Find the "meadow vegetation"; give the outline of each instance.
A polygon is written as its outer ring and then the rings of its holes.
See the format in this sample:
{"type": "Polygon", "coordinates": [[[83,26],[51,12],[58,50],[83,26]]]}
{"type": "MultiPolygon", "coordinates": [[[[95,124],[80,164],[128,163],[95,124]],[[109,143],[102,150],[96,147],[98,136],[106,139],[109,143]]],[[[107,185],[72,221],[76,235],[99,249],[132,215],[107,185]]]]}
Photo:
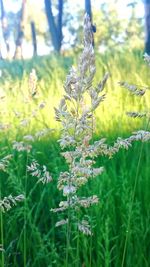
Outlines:
{"type": "MultiPolygon", "coordinates": [[[[122,267],[140,266],[148,267],[150,263],[149,249],[150,245],[150,210],[149,206],[150,196],[150,160],[149,156],[150,146],[148,142],[134,141],[129,150],[121,149],[110,159],[104,155],[97,156],[94,163],[95,169],[104,166],[105,170],[101,175],[88,181],[79,191],[78,196],[97,196],[99,203],[86,209],[81,208],[79,216],[84,216],[91,226],[91,230],[84,225],[89,235],[85,235],[73,226],[70,239],[66,242],[66,224],[56,228],[57,223],[63,221],[63,215],[51,211],[59,206],[59,202],[66,199],[57,188],[59,174],[67,172],[68,168],[58,141],[61,137],[62,132],[60,124],[55,118],[54,107],[58,108],[60,100],[64,95],[63,85],[71,65],[76,65],[77,55],[65,57],[53,56],[39,57],[32,60],[24,61],[0,62],[1,75],[0,82],[0,163],[0,193],[1,201],[0,230],[0,266],[27,267],[73,266],[122,267]],[[7,203],[2,203],[6,196],[10,196],[7,203]],[[21,197],[14,201],[17,196],[21,197]],[[12,204],[13,208],[9,209],[12,204]]],[[[132,133],[142,129],[149,133],[149,117],[135,118],[127,116],[125,112],[133,112],[148,113],[150,108],[149,73],[149,67],[144,63],[142,52],[137,51],[112,54],[110,52],[103,55],[96,52],[96,67],[97,71],[93,82],[95,86],[101,81],[107,71],[110,75],[104,88],[105,98],[95,112],[96,131],[92,134],[92,142],[105,137],[109,145],[113,146],[119,136],[126,140],[132,133]],[[131,84],[136,84],[138,88],[147,91],[143,96],[135,95],[121,86],[118,82],[127,82],[131,84]]]]}

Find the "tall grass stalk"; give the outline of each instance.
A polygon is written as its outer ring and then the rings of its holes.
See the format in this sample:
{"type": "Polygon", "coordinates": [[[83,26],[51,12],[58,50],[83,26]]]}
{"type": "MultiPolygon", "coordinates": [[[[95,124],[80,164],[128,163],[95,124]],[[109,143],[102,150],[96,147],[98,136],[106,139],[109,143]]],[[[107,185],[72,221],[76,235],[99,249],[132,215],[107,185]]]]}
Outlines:
{"type": "MultiPolygon", "coordinates": [[[[77,241],[76,246],[76,267],[79,267],[80,265],[80,236],[79,229],[77,229],[77,234],[76,232],[77,238],[76,236],[77,241]]],[[[78,221],[79,224],[79,214],[77,215],[78,221]]]]}
{"type": "MultiPolygon", "coordinates": [[[[69,265],[69,260],[72,260],[70,259],[71,251],[71,210],[69,206],[68,211],[68,222],[66,226],[66,261],[65,266],[68,267],[69,265]]],[[[68,200],[70,203],[70,199],[68,195],[68,200]]]]}
{"type": "Polygon", "coordinates": [[[58,180],[58,189],[63,190],[63,194],[67,199],[67,201],[61,201],[58,209],[52,210],[55,212],[67,211],[67,217],[66,221],[61,221],[56,224],[59,225],[66,223],[67,225],[66,266],[68,266],[69,260],[69,250],[71,250],[71,244],[72,228],[74,228],[76,232],[80,231],[87,235],[92,235],[91,228],[87,219],[81,219],[81,209],[90,207],[92,205],[98,203],[98,197],[94,195],[90,197],[78,196],[78,190],[90,180],[99,175],[103,172],[103,167],[97,168],[93,167],[96,146],[93,141],[93,133],[94,129],[93,116],[94,112],[104,98],[104,95],[99,96],[105,85],[108,75],[105,75],[104,80],[98,84],[97,88],[92,87],[93,79],[96,71],[95,64],[94,50],[92,45],[93,41],[92,27],[88,16],[86,16],[84,22],[84,48],[77,68],[72,68],[67,78],[64,86],[65,94],[62,98],[58,109],[55,108],[56,116],[56,120],[62,123],[63,127],[61,137],[59,141],[62,149],[68,149],[62,153],[66,160],[69,166],[69,171],[61,173],[58,180]]]}
{"type": "MultiPolygon", "coordinates": [[[[134,184],[133,189],[130,200],[129,212],[128,216],[126,232],[126,236],[123,250],[122,260],[121,267],[124,267],[125,262],[125,258],[126,254],[127,246],[130,234],[130,230],[132,215],[134,200],[137,186],[139,173],[141,166],[142,153],[143,151],[144,144],[142,141],[141,146],[139,153],[139,157],[138,159],[136,171],[134,184]]],[[[145,131],[147,131],[149,127],[150,120],[150,116],[147,121],[146,128],[145,126],[145,131]]]]}
{"type": "Polygon", "coordinates": [[[27,195],[27,183],[28,175],[27,171],[28,161],[28,152],[26,152],[26,166],[25,164],[26,168],[25,177],[24,192],[25,197],[24,206],[24,225],[23,240],[23,244],[24,244],[23,248],[23,252],[24,266],[25,267],[27,266],[27,246],[26,248],[27,240],[27,198],[28,200],[27,195]]]}
{"type": "MultiPolygon", "coordinates": [[[[138,159],[136,171],[134,184],[132,193],[131,194],[129,210],[129,213],[127,223],[126,235],[123,252],[121,267],[123,267],[124,266],[126,253],[128,241],[129,240],[130,232],[131,221],[132,217],[133,207],[135,196],[138,181],[139,171],[140,171],[142,155],[144,144],[142,143],[140,148],[139,157],[138,159]]],[[[144,86],[144,87],[141,86],[128,84],[127,82],[120,83],[120,85],[121,85],[130,91],[134,95],[142,97],[149,88],[148,86],[144,86]]],[[[138,117],[140,118],[145,117],[149,118],[147,120],[147,122],[144,130],[146,133],[149,127],[150,118],[149,111],[141,113],[142,112],[137,112],[133,111],[135,112],[127,112],[127,115],[134,118],[138,117]]],[[[150,57],[146,54],[144,56],[145,60],[150,66],[150,57]]]]}
{"type": "MultiPolygon", "coordinates": [[[[1,248],[0,254],[1,252],[1,263],[2,267],[4,267],[5,263],[4,254],[4,249],[3,251],[4,245],[4,235],[3,220],[3,214],[1,208],[0,211],[0,232],[1,238],[0,242],[1,248]]],[[[0,201],[2,198],[2,183],[0,180],[0,201]]]]}
{"type": "Polygon", "coordinates": [[[1,210],[0,211],[0,225],[1,229],[0,227],[1,231],[0,229],[1,235],[1,241],[0,242],[2,243],[0,243],[2,247],[2,251],[0,252],[1,254],[1,266],[4,267],[5,265],[4,250],[3,251],[4,243],[4,234],[3,230],[4,232],[3,223],[3,214],[1,210]]]}

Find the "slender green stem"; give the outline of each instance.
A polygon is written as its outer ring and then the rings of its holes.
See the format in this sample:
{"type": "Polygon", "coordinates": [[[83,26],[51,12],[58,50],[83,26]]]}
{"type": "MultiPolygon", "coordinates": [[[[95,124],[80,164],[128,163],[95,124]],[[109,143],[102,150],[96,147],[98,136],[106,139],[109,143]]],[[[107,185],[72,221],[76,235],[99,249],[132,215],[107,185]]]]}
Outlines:
{"type": "MultiPolygon", "coordinates": [[[[92,137],[91,141],[92,139],[92,145],[94,142],[94,115],[92,103],[92,98],[91,100],[92,114],[92,137]]],[[[90,253],[89,263],[89,267],[92,267],[92,234],[90,237],[90,252],[89,255],[90,253]]],[[[92,181],[93,179],[93,169],[92,171],[92,181]]],[[[92,157],[92,161],[94,161],[93,155],[92,157]]]]}
{"type": "MultiPolygon", "coordinates": [[[[69,265],[69,261],[70,251],[71,243],[70,239],[71,233],[71,211],[70,206],[69,204],[68,213],[68,221],[67,225],[66,238],[66,260],[65,267],[68,267],[69,265]]],[[[69,195],[68,200],[70,203],[70,197],[69,195]]]]}
{"type": "MultiPolygon", "coordinates": [[[[77,258],[76,263],[77,261],[76,266],[79,267],[80,261],[80,255],[79,250],[80,246],[80,242],[79,229],[77,229],[77,242],[76,253],[77,251],[76,256],[76,260],[77,258]]],[[[77,211],[78,219],[78,225],[79,223],[79,211],[77,211]]]]}
{"type": "MultiPolygon", "coordinates": [[[[3,225],[4,227],[3,220],[3,214],[1,209],[0,211],[0,230],[1,228],[0,232],[1,236],[0,244],[2,245],[2,250],[4,246],[4,230],[3,225]]],[[[1,266],[4,267],[5,263],[4,255],[4,251],[2,251],[1,254],[1,266]]],[[[2,197],[2,193],[0,189],[0,200],[2,197]]],[[[2,184],[1,187],[2,189],[2,184]]]]}
{"type": "Polygon", "coordinates": [[[92,267],[92,234],[90,237],[90,252],[89,255],[90,253],[89,257],[90,255],[89,262],[89,267],[92,267]]]}
{"type": "Polygon", "coordinates": [[[23,242],[24,245],[22,246],[24,247],[23,251],[24,267],[26,267],[27,263],[26,265],[27,261],[27,231],[26,227],[27,219],[27,173],[28,157],[28,153],[27,151],[26,163],[26,167],[25,182],[24,187],[25,191],[24,196],[25,194],[24,207],[24,227],[23,242]]]}
{"type": "MultiPolygon", "coordinates": [[[[71,246],[71,239],[70,241],[71,233],[71,209],[70,204],[71,200],[71,196],[69,194],[67,201],[69,202],[68,213],[68,221],[67,225],[66,238],[66,265],[64,266],[68,267],[69,261],[70,252],[71,246]]],[[[78,123],[79,113],[79,101],[80,101],[78,97],[77,104],[75,107],[74,102],[72,102],[76,110],[76,120],[74,130],[74,140],[76,137],[76,128],[78,123]]],[[[68,182],[69,186],[71,185],[71,175],[68,182]]],[[[71,164],[70,169],[72,169],[72,163],[71,164]]],[[[73,162],[74,159],[72,159],[72,161],[73,162]]]]}
{"type": "MultiPolygon", "coordinates": [[[[136,172],[134,185],[131,197],[131,202],[129,210],[129,214],[127,223],[126,236],[123,252],[121,267],[124,267],[125,258],[127,247],[127,245],[129,237],[130,227],[132,215],[132,210],[134,202],[135,195],[138,179],[138,178],[140,167],[141,162],[142,154],[144,143],[142,143],[141,146],[140,152],[138,160],[136,172]]],[[[150,123],[150,118],[149,118],[146,126],[145,129],[146,130],[148,129],[149,121],[150,123]]]]}
{"type": "MultiPolygon", "coordinates": [[[[0,213],[0,219],[1,233],[1,241],[0,242],[2,246],[2,250],[3,249],[4,243],[4,234],[3,229],[4,231],[3,226],[3,215],[1,210],[0,213]]],[[[1,267],[4,267],[5,266],[4,251],[2,251],[1,254],[1,267]]]]}

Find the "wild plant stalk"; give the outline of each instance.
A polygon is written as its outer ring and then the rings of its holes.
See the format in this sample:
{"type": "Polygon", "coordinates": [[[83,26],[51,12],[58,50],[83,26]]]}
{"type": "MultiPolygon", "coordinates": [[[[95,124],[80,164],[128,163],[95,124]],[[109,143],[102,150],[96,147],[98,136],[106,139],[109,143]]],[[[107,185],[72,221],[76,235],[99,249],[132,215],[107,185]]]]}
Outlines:
{"type": "MultiPolygon", "coordinates": [[[[59,203],[59,207],[53,210],[53,212],[63,212],[66,214],[64,219],[56,223],[56,226],[67,224],[66,264],[68,267],[71,247],[71,243],[72,227],[85,234],[92,236],[91,228],[88,219],[81,219],[81,209],[90,207],[92,205],[98,203],[98,197],[95,195],[87,197],[80,196],[80,188],[90,180],[101,174],[104,169],[103,167],[95,168],[94,166],[95,162],[94,158],[99,155],[105,155],[111,157],[122,148],[128,149],[131,145],[133,141],[141,140],[146,141],[150,139],[150,132],[142,130],[134,133],[129,138],[123,139],[119,137],[113,146],[108,146],[105,142],[105,138],[94,142],[93,137],[95,126],[95,120],[94,113],[97,108],[104,99],[106,94],[100,95],[104,87],[109,75],[107,73],[101,82],[95,87],[93,85],[93,81],[96,70],[94,53],[92,43],[92,30],[89,17],[85,15],[84,24],[84,48],[77,68],[72,67],[64,85],[65,94],[60,102],[59,108],[55,108],[56,120],[62,123],[62,128],[61,137],[59,141],[61,148],[66,150],[62,153],[68,165],[69,170],[61,173],[58,180],[58,189],[63,191],[63,196],[67,198],[59,203]]],[[[137,95],[142,95],[144,91],[133,88],[137,95]]],[[[92,249],[91,247],[90,252],[91,254],[92,249]]]]}
{"type": "Polygon", "coordinates": [[[140,151],[137,165],[135,178],[133,190],[131,196],[129,210],[128,218],[127,223],[126,234],[124,246],[123,251],[123,253],[121,267],[124,267],[126,253],[128,241],[129,240],[130,230],[132,214],[134,201],[136,190],[138,179],[138,178],[140,167],[141,162],[142,154],[144,143],[143,144],[142,142],[140,151]]]}
{"type": "MultiPolygon", "coordinates": [[[[3,214],[1,209],[0,211],[0,227],[1,231],[0,229],[1,233],[0,232],[1,236],[1,242],[0,240],[1,249],[0,254],[1,252],[1,266],[4,267],[5,266],[4,251],[3,249],[4,245],[4,234],[3,230],[4,232],[3,225],[3,214]]],[[[0,193],[0,200],[1,198],[1,191],[0,193]]]]}
{"type": "MultiPolygon", "coordinates": [[[[0,249],[1,257],[1,263],[2,267],[4,267],[5,262],[4,255],[4,249],[3,251],[4,243],[4,236],[3,221],[3,216],[2,209],[0,209],[0,232],[1,238],[0,242],[1,250],[0,249]]],[[[2,188],[2,183],[0,183],[0,201],[2,198],[2,190],[1,192],[2,188]]]]}
{"type": "MultiPolygon", "coordinates": [[[[93,42],[92,29],[89,17],[85,15],[84,26],[84,49],[78,65],[76,69],[73,67],[68,75],[64,86],[65,94],[61,101],[58,109],[55,109],[56,116],[56,120],[62,123],[63,128],[61,137],[59,141],[61,148],[67,150],[61,154],[65,157],[65,158],[69,166],[69,170],[60,174],[58,181],[58,189],[63,191],[63,195],[68,199],[65,201],[60,201],[59,208],[52,210],[55,212],[64,211],[68,210],[67,215],[65,220],[60,221],[55,225],[67,224],[66,264],[68,266],[70,250],[71,248],[71,229],[74,225],[76,232],[80,231],[87,235],[92,235],[92,233],[88,220],[81,220],[81,214],[80,209],[89,207],[94,204],[98,204],[98,197],[94,195],[89,197],[79,197],[78,192],[81,187],[87,183],[89,179],[92,179],[99,175],[103,172],[103,167],[97,168],[93,167],[96,146],[92,144],[93,140],[94,122],[94,112],[104,98],[104,95],[99,95],[103,89],[109,75],[106,75],[101,83],[95,88],[92,85],[96,69],[95,66],[95,60],[92,42],[93,42]]],[[[77,252],[79,249],[79,241],[77,238],[77,252]]]]}
{"type": "Polygon", "coordinates": [[[4,228],[3,217],[3,213],[9,211],[12,207],[17,205],[17,202],[23,201],[24,200],[24,196],[23,195],[19,195],[15,197],[12,197],[12,195],[7,196],[9,197],[5,197],[2,199],[0,199],[0,218],[1,234],[2,250],[1,249],[2,255],[1,259],[2,267],[6,266],[5,265],[4,248],[4,228]]]}
{"type": "MultiPolygon", "coordinates": [[[[24,200],[24,196],[23,195],[19,195],[15,197],[12,197],[12,195],[7,196],[9,197],[4,197],[2,200],[2,184],[1,182],[0,195],[0,225],[1,245],[2,246],[0,250],[1,252],[1,263],[2,267],[6,266],[5,265],[4,248],[4,226],[3,213],[10,210],[12,207],[17,205],[17,202],[24,200]]],[[[8,167],[10,159],[11,161],[12,156],[11,154],[4,157],[0,160],[0,170],[9,174],[8,167]]]]}
{"type": "MultiPolygon", "coordinates": [[[[131,222],[133,206],[135,197],[136,189],[138,181],[139,174],[142,156],[142,154],[144,145],[142,142],[141,146],[138,159],[135,177],[134,185],[133,190],[131,194],[131,197],[129,209],[129,213],[127,223],[126,236],[124,245],[122,258],[121,267],[124,267],[125,261],[126,252],[127,248],[128,241],[129,239],[131,222]]],[[[133,94],[137,96],[141,97],[146,94],[146,90],[150,90],[148,86],[141,86],[128,84],[127,82],[120,82],[120,85],[124,87],[130,91],[133,94]]],[[[131,112],[133,111],[127,112],[128,117],[129,116],[135,118],[139,117],[140,118],[147,117],[147,122],[145,128],[146,129],[142,132],[147,132],[149,128],[150,118],[149,110],[146,112],[136,112],[138,111],[131,112]]],[[[144,56],[145,60],[150,66],[150,57],[146,54],[144,56]]],[[[149,141],[149,138],[148,139],[149,141]]]]}
{"type": "MultiPolygon", "coordinates": [[[[80,240],[79,231],[77,228],[77,232],[76,235],[77,233],[77,238],[76,251],[76,266],[78,267],[80,264],[80,240]]],[[[79,223],[79,213],[78,216],[78,222],[76,223],[79,223]]]]}
{"type": "MultiPolygon", "coordinates": [[[[23,239],[23,259],[24,267],[26,267],[27,263],[27,228],[28,204],[28,200],[31,195],[37,186],[37,183],[41,182],[44,184],[50,182],[51,182],[52,178],[47,170],[46,166],[42,165],[42,170],[40,170],[40,167],[36,160],[32,160],[31,166],[28,166],[29,162],[29,154],[32,148],[32,145],[28,143],[35,141],[34,140],[48,133],[50,129],[46,128],[48,129],[43,129],[43,131],[35,133],[35,135],[28,134],[23,137],[23,141],[19,142],[14,141],[13,148],[19,152],[24,151],[26,152],[26,165],[25,163],[26,168],[24,184],[24,193],[25,197],[24,206],[24,218],[23,239]],[[27,194],[28,170],[30,172],[32,176],[36,176],[38,178],[37,182],[28,195],[27,194]]],[[[38,104],[38,98],[37,81],[37,77],[35,69],[32,69],[32,70],[29,77],[29,87],[28,94],[27,103],[31,103],[31,106],[36,99],[36,104],[38,104]]],[[[26,126],[26,122],[28,122],[32,117],[36,116],[36,114],[32,114],[31,118],[21,120],[20,124],[22,124],[22,126],[26,126]]],[[[40,103],[38,107],[35,111],[42,109],[45,107],[45,103],[43,102],[41,103],[40,103]]]]}
{"type": "MultiPolygon", "coordinates": [[[[24,267],[26,267],[27,263],[27,249],[26,245],[27,241],[27,228],[26,230],[27,226],[27,176],[28,178],[27,171],[27,167],[26,168],[25,178],[24,193],[25,197],[24,206],[24,228],[23,241],[24,247],[23,252],[24,250],[23,255],[24,263],[24,267]]],[[[26,166],[29,166],[28,165],[28,152],[27,150],[26,159],[26,166]]]]}

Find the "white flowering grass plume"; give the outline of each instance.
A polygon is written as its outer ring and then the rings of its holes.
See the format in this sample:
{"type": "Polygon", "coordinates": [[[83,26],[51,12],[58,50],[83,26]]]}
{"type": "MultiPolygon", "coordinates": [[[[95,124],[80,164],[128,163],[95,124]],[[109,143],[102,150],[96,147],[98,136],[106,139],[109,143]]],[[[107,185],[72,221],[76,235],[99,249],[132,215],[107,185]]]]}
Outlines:
{"type": "Polygon", "coordinates": [[[41,167],[37,161],[35,160],[33,161],[32,162],[30,166],[27,166],[27,170],[31,173],[31,176],[36,177],[37,177],[37,183],[42,182],[40,183],[46,184],[52,181],[52,178],[50,174],[47,170],[46,166],[44,165],[41,167]]]}
{"type": "MultiPolygon", "coordinates": [[[[88,208],[93,205],[97,204],[99,201],[98,196],[94,195],[90,196],[80,196],[80,188],[84,186],[89,180],[101,175],[104,170],[103,166],[96,168],[95,165],[95,160],[98,155],[103,155],[111,157],[118,152],[120,148],[128,149],[132,144],[133,141],[146,141],[150,139],[150,131],[139,131],[134,133],[129,137],[125,139],[118,137],[114,144],[112,146],[108,146],[105,142],[105,137],[98,141],[93,141],[93,135],[95,131],[96,124],[96,120],[94,115],[96,110],[105,97],[103,90],[109,75],[107,72],[100,83],[96,86],[93,85],[93,81],[96,70],[94,52],[92,44],[92,30],[89,17],[86,14],[84,21],[84,48],[77,67],[72,67],[66,79],[64,86],[65,94],[61,100],[58,108],[55,108],[56,120],[62,124],[61,136],[59,142],[62,150],[63,150],[62,154],[68,165],[68,171],[61,172],[59,177],[57,186],[63,193],[63,200],[59,203],[59,207],[51,210],[54,212],[61,212],[64,214],[56,224],[56,226],[67,225],[66,237],[67,241],[66,250],[66,266],[68,266],[68,257],[71,238],[72,228],[87,235],[92,235],[92,230],[91,225],[87,218],[88,216],[84,217],[80,211],[84,208],[88,208]]],[[[145,89],[139,91],[137,87],[131,87],[132,91],[137,95],[142,95],[145,93],[145,89]]]]}
{"type": "MultiPolygon", "coordinates": [[[[87,208],[94,204],[98,204],[98,197],[95,195],[87,197],[79,197],[78,192],[81,187],[87,183],[89,179],[93,179],[97,176],[101,175],[104,169],[103,167],[95,168],[94,166],[95,162],[94,159],[99,155],[103,155],[111,157],[118,152],[120,148],[128,149],[131,145],[133,141],[146,141],[150,139],[150,131],[139,131],[134,133],[129,137],[125,139],[118,137],[113,146],[108,146],[105,142],[105,137],[98,141],[93,141],[93,136],[95,129],[95,118],[94,113],[97,108],[105,98],[105,94],[102,92],[109,75],[107,72],[100,83],[95,88],[93,85],[93,81],[96,70],[94,52],[92,44],[92,36],[90,18],[86,15],[84,21],[84,48],[77,67],[76,68],[72,67],[66,79],[64,86],[65,94],[61,100],[58,108],[55,108],[56,120],[62,124],[61,137],[59,141],[62,150],[66,150],[62,153],[69,167],[69,171],[61,172],[58,181],[58,189],[63,191],[63,196],[67,198],[59,203],[59,207],[52,210],[55,212],[60,212],[69,210],[66,219],[58,222],[56,225],[67,224],[77,216],[72,216],[72,210],[73,214],[78,213],[81,208],[87,208]]],[[[88,231],[84,230],[84,224],[87,230],[87,222],[82,225],[82,221],[78,220],[77,225],[78,230],[91,235],[90,227],[88,231]]],[[[134,92],[139,95],[137,88],[132,88],[134,92]]]]}
{"type": "Polygon", "coordinates": [[[22,195],[17,195],[19,196],[14,197],[11,195],[8,196],[3,198],[3,199],[0,200],[0,211],[4,212],[10,210],[12,207],[17,205],[17,202],[20,202],[24,200],[24,195],[20,194],[22,195]]]}
{"type": "Polygon", "coordinates": [[[89,17],[86,15],[84,19],[84,48],[77,67],[76,68],[72,67],[66,79],[64,86],[65,94],[61,100],[58,108],[55,108],[56,120],[60,122],[62,125],[61,137],[59,141],[62,150],[64,150],[62,154],[68,164],[69,170],[64,172],[61,172],[58,181],[58,189],[63,191],[63,196],[67,199],[59,202],[59,207],[52,210],[55,212],[59,212],[66,211],[66,217],[61,221],[57,222],[56,226],[63,224],[69,224],[70,222],[75,224],[78,230],[88,235],[92,234],[88,221],[83,218],[79,222],[78,215],[81,208],[87,208],[94,204],[98,204],[98,198],[96,195],[79,197],[78,190],[87,183],[89,179],[93,179],[101,174],[105,168],[101,167],[98,168],[94,167],[95,162],[94,158],[97,154],[98,150],[104,145],[105,139],[93,143],[93,135],[95,127],[95,120],[94,113],[97,108],[104,99],[106,94],[102,94],[105,84],[109,75],[107,73],[100,83],[95,88],[93,85],[93,81],[96,70],[95,65],[95,59],[92,41],[92,29],[89,17]]]}

